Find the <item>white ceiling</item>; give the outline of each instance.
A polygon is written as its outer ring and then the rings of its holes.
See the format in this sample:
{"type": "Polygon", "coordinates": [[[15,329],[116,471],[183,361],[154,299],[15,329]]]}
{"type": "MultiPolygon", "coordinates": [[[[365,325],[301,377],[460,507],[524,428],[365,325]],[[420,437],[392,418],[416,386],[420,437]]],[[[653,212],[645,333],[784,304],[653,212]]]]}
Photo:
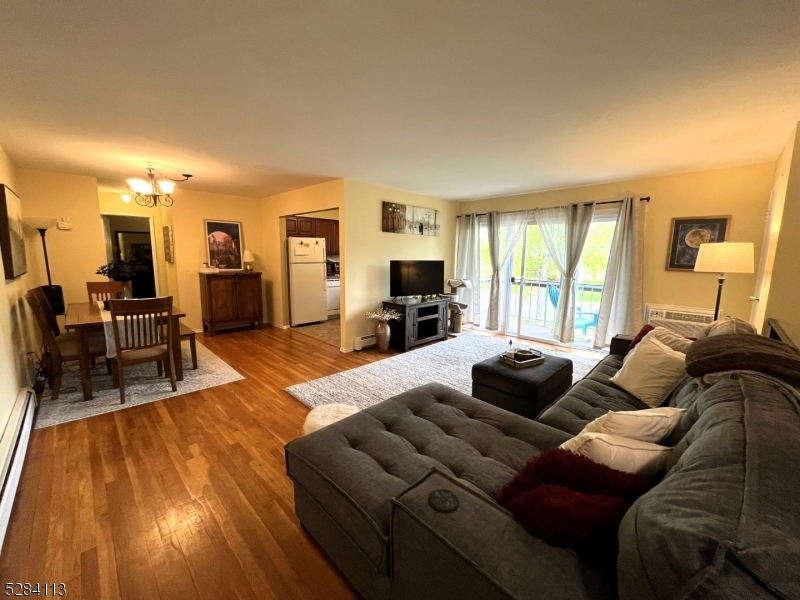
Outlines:
{"type": "Polygon", "coordinates": [[[0,23],[0,143],[18,165],[96,176],[109,186],[140,173],[149,159],[167,174],[194,173],[190,188],[262,197],[339,176],[449,198],[471,198],[774,160],[800,115],[800,2],[711,0],[527,0],[331,0],[239,1],[3,0],[0,23]]]}

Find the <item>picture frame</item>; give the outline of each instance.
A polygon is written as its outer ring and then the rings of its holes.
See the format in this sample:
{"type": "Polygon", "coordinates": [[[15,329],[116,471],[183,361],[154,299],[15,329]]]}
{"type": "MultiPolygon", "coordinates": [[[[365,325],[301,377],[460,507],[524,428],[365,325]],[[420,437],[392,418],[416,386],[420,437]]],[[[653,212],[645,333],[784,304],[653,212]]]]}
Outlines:
{"type": "Polygon", "coordinates": [[[174,263],[174,243],[172,225],[164,225],[163,228],[164,256],[166,262],[170,263],[174,263]]]}
{"type": "Polygon", "coordinates": [[[697,258],[699,246],[703,243],[714,243],[727,241],[730,231],[730,215],[674,218],[671,220],[670,237],[666,270],[683,271],[693,271],[697,258]]]}
{"type": "Polygon", "coordinates": [[[205,233],[208,264],[212,268],[216,267],[223,271],[234,271],[243,270],[244,264],[242,259],[243,247],[243,231],[242,222],[215,220],[204,220],[204,229],[205,233]]]}
{"type": "Polygon", "coordinates": [[[10,280],[18,278],[27,272],[27,263],[25,249],[25,237],[21,209],[21,199],[13,190],[4,184],[0,184],[0,250],[2,258],[5,279],[10,280]]]}
{"type": "Polygon", "coordinates": [[[441,228],[439,211],[435,209],[383,201],[382,212],[382,232],[439,237],[441,228]]]}

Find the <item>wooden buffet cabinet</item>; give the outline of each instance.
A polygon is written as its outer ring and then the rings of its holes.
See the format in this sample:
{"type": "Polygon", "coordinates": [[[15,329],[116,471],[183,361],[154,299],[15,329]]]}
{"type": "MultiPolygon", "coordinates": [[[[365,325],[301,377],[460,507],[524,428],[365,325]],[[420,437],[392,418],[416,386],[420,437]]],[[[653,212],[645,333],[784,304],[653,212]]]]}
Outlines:
{"type": "Polygon", "coordinates": [[[201,303],[202,308],[203,330],[209,332],[212,337],[217,328],[249,324],[256,328],[261,328],[263,321],[261,272],[235,271],[237,272],[200,273],[201,303]]]}
{"type": "Polygon", "coordinates": [[[308,217],[294,216],[286,216],[286,233],[287,237],[309,237],[324,238],[326,241],[326,253],[329,255],[339,255],[339,221],[332,219],[321,219],[308,217]]]}

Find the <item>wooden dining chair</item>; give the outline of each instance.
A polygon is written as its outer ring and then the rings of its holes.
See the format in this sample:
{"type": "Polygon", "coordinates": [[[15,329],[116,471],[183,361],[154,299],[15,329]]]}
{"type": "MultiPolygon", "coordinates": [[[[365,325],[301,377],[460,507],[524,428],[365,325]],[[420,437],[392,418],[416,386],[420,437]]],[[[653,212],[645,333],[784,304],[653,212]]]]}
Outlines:
{"type": "MultiPolygon", "coordinates": [[[[79,350],[77,338],[71,333],[63,334],[56,334],[48,317],[47,312],[49,305],[46,301],[41,303],[35,290],[30,290],[25,295],[26,300],[30,306],[42,334],[48,362],[48,379],[52,391],[51,400],[57,400],[60,394],[64,363],[79,360],[79,350]]],[[[89,356],[93,358],[106,355],[105,336],[89,336],[87,339],[89,356]]]]}
{"type": "Polygon", "coordinates": [[[107,282],[86,282],[89,302],[96,302],[123,298],[123,294],[124,286],[123,282],[113,281],[107,282]]]}
{"type": "Polygon", "coordinates": [[[114,383],[119,385],[121,405],[125,403],[124,367],[151,362],[159,363],[159,375],[162,363],[172,385],[172,391],[177,391],[176,375],[172,347],[173,325],[172,312],[173,298],[169,296],[164,298],[146,299],[109,300],[116,347],[116,359],[113,371],[115,379],[114,383]]]}

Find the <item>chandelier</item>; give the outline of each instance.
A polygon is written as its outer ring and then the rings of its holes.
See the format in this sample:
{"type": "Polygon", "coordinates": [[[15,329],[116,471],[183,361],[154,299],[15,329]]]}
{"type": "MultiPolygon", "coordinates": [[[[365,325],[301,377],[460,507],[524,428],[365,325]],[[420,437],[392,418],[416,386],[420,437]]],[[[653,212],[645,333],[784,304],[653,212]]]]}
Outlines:
{"type": "MultiPolygon", "coordinates": [[[[127,179],[128,185],[134,194],[133,198],[138,205],[154,208],[160,204],[166,207],[172,206],[173,202],[171,195],[175,188],[176,183],[185,181],[193,176],[190,174],[182,174],[183,179],[172,179],[165,176],[153,167],[152,164],[148,164],[146,168],[147,172],[146,179],[136,178],[127,179]],[[164,179],[156,179],[156,173],[164,179]]],[[[128,202],[132,199],[131,194],[122,194],[123,201],[128,202]]]]}

